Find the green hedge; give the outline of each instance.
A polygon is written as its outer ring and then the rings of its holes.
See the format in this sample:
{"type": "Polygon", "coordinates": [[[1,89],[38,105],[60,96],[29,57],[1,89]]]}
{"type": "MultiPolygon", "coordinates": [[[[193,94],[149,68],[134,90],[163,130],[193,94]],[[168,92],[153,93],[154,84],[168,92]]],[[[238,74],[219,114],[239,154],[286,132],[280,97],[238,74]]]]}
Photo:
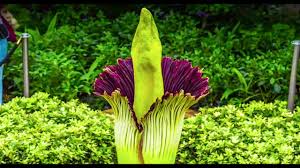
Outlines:
{"type": "Polygon", "coordinates": [[[65,103],[55,98],[49,98],[49,95],[44,93],[38,93],[29,98],[15,98],[10,102],[0,107],[0,163],[23,163],[21,164],[36,163],[54,164],[65,163],[112,163],[113,159],[113,153],[115,153],[114,142],[112,134],[112,124],[109,118],[99,111],[93,111],[84,104],[82,104],[75,100],[65,103]]]}
{"type": "MultiPolygon", "coordinates": [[[[69,163],[116,163],[116,155],[114,145],[113,128],[113,124],[110,118],[99,111],[92,110],[85,105],[75,100],[65,103],[56,98],[50,98],[48,94],[42,93],[38,93],[29,98],[15,98],[10,102],[0,107],[0,163],[43,163],[47,164],[56,163],[64,164],[69,163]]],[[[240,107],[231,105],[215,108],[201,108],[199,113],[196,117],[188,118],[185,122],[177,158],[177,163],[285,163],[300,163],[300,108],[297,106],[296,113],[292,114],[286,110],[286,102],[281,102],[277,101],[273,103],[267,104],[260,102],[253,102],[249,104],[241,105],[240,107]]]]}
{"type": "Polygon", "coordinates": [[[286,108],[287,102],[274,101],[276,102],[267,104],[260,102],[254,102],[237,107],[232,105],[216,108],[205,108],[200,110],[200,114],[196,117],[186,120],[179,150],[178,157],[178,162],[183,163],[214,164],[212,163],[235,164],[258,164],[262,163],[267,164],[275,164],[279,163],[286,164],[300,164],[300,116],[299,112],[300,108],[297,106],[296,113],[292,114],[286,108]]]}

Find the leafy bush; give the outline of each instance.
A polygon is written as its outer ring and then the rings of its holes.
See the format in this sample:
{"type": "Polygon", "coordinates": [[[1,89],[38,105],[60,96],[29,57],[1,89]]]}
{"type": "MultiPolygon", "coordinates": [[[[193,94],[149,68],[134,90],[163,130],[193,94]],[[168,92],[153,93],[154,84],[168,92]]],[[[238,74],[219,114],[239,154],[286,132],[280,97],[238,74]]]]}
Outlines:
{"type": "MultiPolygon", "coordinates": [[[[31,81],[30,86],[31,94],[39,91],[43,91],[59,97],[65,100],[69,100],[76,97],[81,93],[91,94],[91,85],[95,76],[86,78],[86,71],[99,55],[92,52],[95,50],[102,34],[95,32],[91,33],[88,31],[83,31],[90,26],[86,24],[84,29],[74,33],[75,30],[83,24],[79,24],[75,27],[69,25],[65,25],[57,28],[57,20],[59,15],[55,15],[49,24],[47,31],[43,34],[41,34],[38,28],[34,29],[25,29],[32,35],[29,41],[30,45],[29,59],[30,63],[30,75],[31,81]],[[91,38],[99,39],[98,41],[91,38]]],[[[5,77],[9,82],[11,93],[16,96],[20,96],[22,93],[22,62],[21,50],[17,50],[5,72],[5,77]]],[[[96,23],[103,23],[100,26],[106,25],[105,18],[103,18],[96,23]]],[[[100,11],[97,17],[102,17],[100,11]]]]}
{"type": "Polygon", "coordinates": [[[253,102],[249,104],[244,104],[239,107],[231,105],[215,108],[202,108],[197,116],[189,119],[185,122],[178,154],[178,163],[185,163],[212,164],[216,163],[229,164],[279,164],[300,164],[300,121],[299,106],[294,114],[293,114],[286,109],[287,103],[285,102],[276,101],[273,103],[265,104],[261,102],[253,102]]]}
{"type": "MultiPolygon", "coordinates": [[[[57,97],[51,98],[45,93],[38,93],[29,98],[15,98],[8,103],[0,107],[0,163],[37,163],[50,164],[54,163],[65,164],[69,163],[73,164],[78,163],[117,163],[114,143],[112,118],[99,111],[95,111],[88,108],[86,104],[79,103],[78,100],[72,100],[66,103],[60,101],[57,97]]],[[[287,163],[300,164],[300,123],[300,107],[296,107],[296,112],[292,114],[286,110],[286,102],[277,101],[274,103],[265,104],[261,102],[255,102],[239,106],[230,105],[222,107],[212,108],[201,108],[200,113],[196,116],[185,120],[184,127],[181,138],[177,159],[177,163],[205,163],[209,164],[216,163],[237,163],[241,164],[260,163],[287,163]]]]}
{"type": "MultiPolygon", "coordinates": [[[[226,24],[227,20],[221,19],[224,23],[220,24],[213,24],[208,28],[202,28],[203,21],[189,13],[194,13],[199,10],[210,13],[215,16],[220,15],[224,12],[229,13],[238,11],[233,9],[238,6],[220,4],[210,5],[201,4],[197,5],[187,5],[184,12],[175,11],[167,8],[151,7],[158,27],[163,48],[163,55],[190,60],[194,66],[198,66],[203,69],[204,75],[210,78],[211,93],[202,104],[213,106],[244,103],[254,100],[262,100],[267,103],[276,100],[286,100],[287,96],[292,56],[292,46],[290,42],[296,38],[296,25],[277,22],[268,23],[260,22],[251,25],[245,24],[242,19],[232,25],[233,22],[226,24]]],[[[139,9],[135,11],[126,12],[115,18],[107,18],[101,10],[95,5],[52,5],[52,10],[43,17],[43,10],[34,5],[31,13],[24,12],[24,23],[22,31],[28,31],[32,36],[30,40],[30,86],[31,94],[41,91],[57,96],[63,100],[69,100],[73,98],[79,98],[94,107],[102,107],[103,101],[95,99],[91,94],[93,81],[106,65],[116,64],[116,59],[130,56],[131,43],[138,20],[139,9]],[[25,23],[29,14],[32,20],[38,20],[40,24],[25,23]]],[[[21,50],[17,50],[10,62],[4,69],[7,93],[13,96],[22,96],[23,83],[21,50]]],[[[18,11],[13,8],[17,18],[18,11]]],[[[20,12],[18,16],[23,17],[20,12]]],[[[22,12],[26,9],[22,8],[22,12]]]]}
{"type": "Polygon", "coordinates": [[[213,33],[208,32],[207,36],[200,37],[201,45],[193,50],[184,53],[181,57],[191,60],[194,65],[199,65],[204,69],[204,73],[210,78],[210,85],[212,89],[210,99],[207,103],[212,103],[216,105],[230,103],[235,103],[237,104],[246,102],[250,100],[262,100],[265,102],[271,102],[276,99],[285,100],[287,99],[290,72],[293,49],[289,42],[295,38],[295,29],[287,25],[279,24],[274,24],[270,30],[266,30],[259,26],[251,30],[247,30],[238,24],[233,28],[216,28],[213,33]],[[229,94],[238,87],[240,91],[229,94]]]}
{"type": "Polygon", "coordinates": [[[33,163],[42,163],[46,164],[69,163],[112,163],[114,159],[115,148],[114,147],[114,138],[112,135],[112,124],[109,118],[99,111],[95,111],[88,108],[86,104],[79,103],[77,99],[65,103],[56,98],[50,98],[48,94],[44,93],[36,93],[30,98],[15,98],[8,103],[0,107],[0,163],[20,163],[24,164],[33,163]]]}
{"type": "Polygon", "coordinates": [[[200,12],[206,12],[210,15],[221,15],[228,12],[237,7],[233,4],[191,4],[193,5],[190,4],[186,5],[186,11],[191,14],[198,14],[198,16],[200,12]]]}

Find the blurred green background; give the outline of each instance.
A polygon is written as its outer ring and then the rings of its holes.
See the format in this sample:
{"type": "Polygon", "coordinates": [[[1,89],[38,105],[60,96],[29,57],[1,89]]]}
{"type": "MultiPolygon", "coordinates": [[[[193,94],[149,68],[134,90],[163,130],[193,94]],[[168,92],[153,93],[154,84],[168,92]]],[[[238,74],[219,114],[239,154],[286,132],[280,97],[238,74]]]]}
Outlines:
{"type": "MultiPolygon", "coordinates": [[[[78,98],[80,101],[88,103],[90,107],[104,109],[109,108],[108,104],[101,98],[94,98],[92,87],[94,80],[106,65],[116,64],[116,59],[129,57],[132,39],[139,19],[139,13],[142,7],[148,8],[154,16],[159,31],[163,49],[163,55],[190,60],[194,66],[198,66],[203,69],[204,75],[210,77],[210,95],[194,106],[219,106],[227,104],[237,104],[246,103],[252,100],[261,100],[265,102],[271,102],[275,100],[287,100],[290,72],[293,50],[291,42],[299,37],[299,5],[269,4],[126,4],[32,4],[9,4],[8,8],[20,24],[17,33],[27,32],[31,34],[30,43],[30,94],[41,91],[46,92],[53,96],[57,96],[64,101],[78,98]]],[[[21,49],[18,49],[5,68],[5,102],[10,101],[13,97],[22,95],[23,86],[21,49]]],[[[296,86],[299,88],[299,79],[296,86]]],[[[299,104],[299,98],[295,99],[299,104]]]]}

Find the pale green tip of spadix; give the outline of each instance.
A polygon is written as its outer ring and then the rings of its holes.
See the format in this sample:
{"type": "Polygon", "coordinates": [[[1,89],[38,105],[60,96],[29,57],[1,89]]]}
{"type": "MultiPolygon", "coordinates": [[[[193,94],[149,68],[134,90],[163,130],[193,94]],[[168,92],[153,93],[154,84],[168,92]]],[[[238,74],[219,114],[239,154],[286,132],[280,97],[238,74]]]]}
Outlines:
{"type": "Polygon", "coordinates": [[[134,78],[135,89],[133,109],[134,109],[138,121],[147,113],[153,103],[159,98],[163,95],[164,91],[162,73],[161,66],[162,52],[162,48],[157,28],[154,21],[153,17],[150,11],[145,8],[144,7],[141,11],[139,23],[136,30],[135,35],[133,39],[131,51],[132,58],[133,62],[134,78]]]}

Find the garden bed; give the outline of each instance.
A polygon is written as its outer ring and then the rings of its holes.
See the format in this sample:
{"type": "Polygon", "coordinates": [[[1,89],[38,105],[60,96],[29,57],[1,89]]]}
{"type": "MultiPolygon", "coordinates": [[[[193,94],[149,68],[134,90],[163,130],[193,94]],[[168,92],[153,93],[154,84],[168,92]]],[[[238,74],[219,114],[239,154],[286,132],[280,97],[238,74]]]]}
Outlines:
{"type": "MultiPolygon", "coordinates": [[[[23,164],[39,163],[47,164],[104,163],[108,164],[117,163],[114,143],[112,118],[100,111],[91,110],[87,105],[74,100],[65,103],[57,98],[50,98],[48,94],[42,93],[38,93],[29,98],[16,98],[4,105],[0,109],[0,163],[25,163],[23,164]]],[[[195,116],[185,120],[176,163],[183,163],[187,164],[192,163],[205,163],[209,164],[218,163],[233,164],[237,163],[242,164],[267,163],[287,163],[300,164],[300,123],[299,106],[294,114],[290,113],[286,108],[287,103],[278,101],[273,103],[254,102],[238,106],[230,105],[222,107],[212,108],[200,108],[199,113],[195,116]]]]}

